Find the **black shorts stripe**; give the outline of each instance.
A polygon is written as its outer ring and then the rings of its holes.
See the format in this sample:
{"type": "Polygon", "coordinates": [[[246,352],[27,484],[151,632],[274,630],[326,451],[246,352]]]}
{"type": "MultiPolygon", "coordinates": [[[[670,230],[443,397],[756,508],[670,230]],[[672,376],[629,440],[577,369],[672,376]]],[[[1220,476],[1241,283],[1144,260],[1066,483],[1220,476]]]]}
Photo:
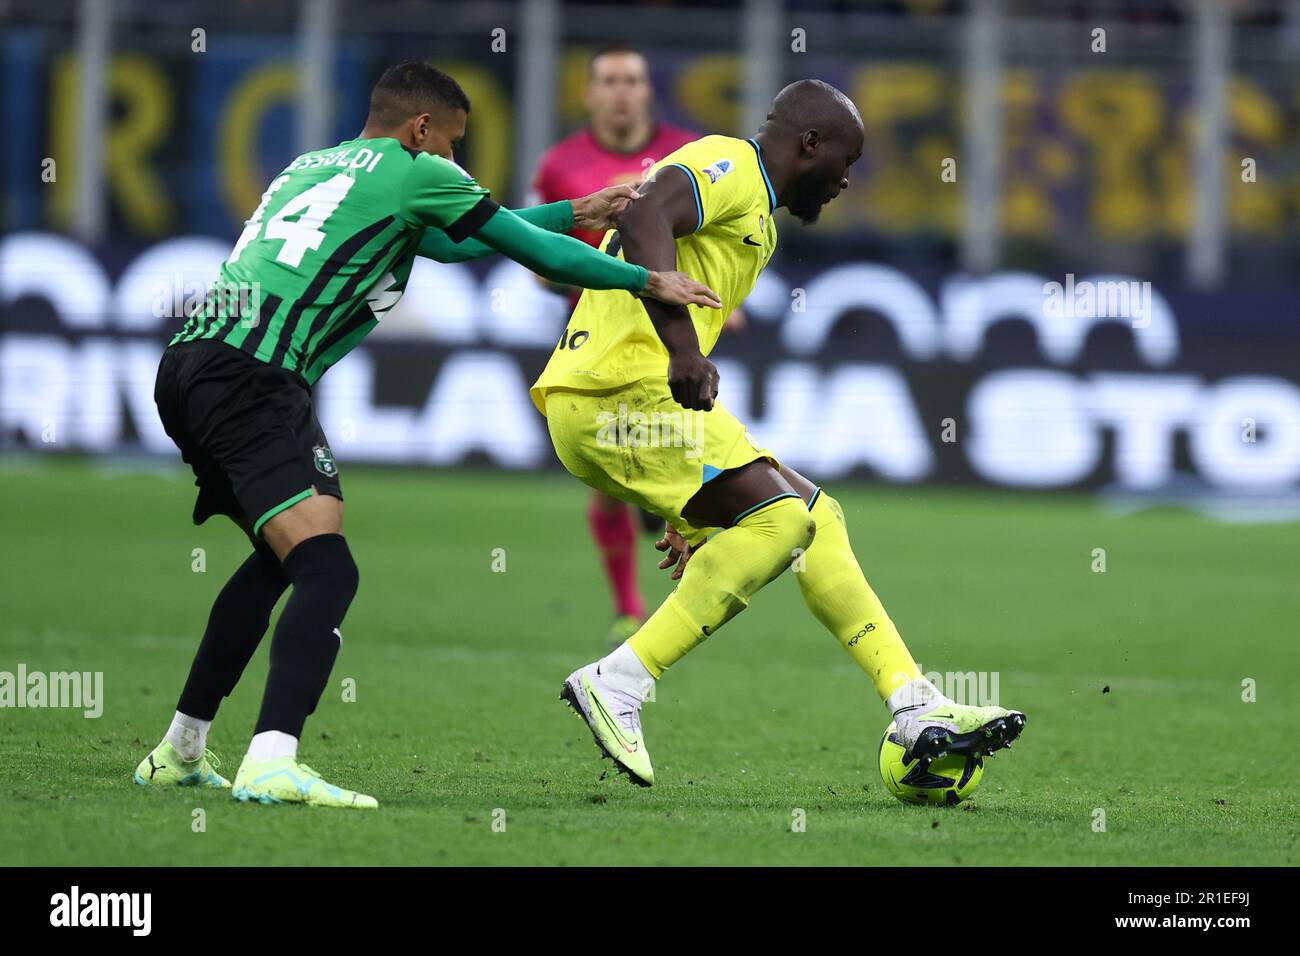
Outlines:
{"type": "Polygon", "coordinates": [[[500,206],[489,197],[485,195],[478,203],[466,212],[457,220],[443,230],[454,243],[458,243],[469,237],[490,219],[500,206]]]}

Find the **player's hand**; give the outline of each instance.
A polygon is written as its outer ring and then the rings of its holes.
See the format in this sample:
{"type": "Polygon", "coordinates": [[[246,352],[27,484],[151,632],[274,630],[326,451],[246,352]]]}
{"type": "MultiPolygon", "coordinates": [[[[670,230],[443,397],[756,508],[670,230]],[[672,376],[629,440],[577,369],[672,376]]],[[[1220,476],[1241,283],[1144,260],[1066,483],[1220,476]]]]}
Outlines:
{"type": "Polygon", "coordinates": [[[668,551],[667,555],[657,566],[662,570],[673,569],[669,579],[676,581],[680,579],[689,560],[695,549],[691,547],[674,527],[670,524],[665,528],[664,537],[655,543],[655,548],[660,552],[668,551]]]}
{"type": "Polygon", "coordinates": [[[684,305],[697,305],[707,308],[720,309],[722,305],[720,298],[713,290],[679,271],[666,271],[662,272],[650,271],[642,295],[673,306],[684,305]]]}
{"type": "Polygon", "coordinates": [[[668,384],[674,400],[688,410],[711,411],[718,393],[719,374],[711,361],[697,351],[693,354],[688,352],[670,356],[668,371],[668,384]]]}
{"type": "Polygon", "coordinates": [[[587,196],[572,200],[574,227],[581,230],[603,232],[614,227],[615,220],[638,195],[635,185],[629,183],[605,188],[587,196]]]}
{"type": "Polygon", "coordinates": [[[747,317],[741,306],[736,306],[723,324],[723,331],[727,333],[732,333],[744,331],[747,326],[747,317]]]}

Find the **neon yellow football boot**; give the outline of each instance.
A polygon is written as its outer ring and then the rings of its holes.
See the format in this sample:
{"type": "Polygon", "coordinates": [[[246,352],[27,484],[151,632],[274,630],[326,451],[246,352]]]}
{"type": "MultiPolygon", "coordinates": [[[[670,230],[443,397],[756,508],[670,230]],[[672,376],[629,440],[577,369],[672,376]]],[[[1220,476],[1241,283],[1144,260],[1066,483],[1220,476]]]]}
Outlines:
{"type": "Polygon", "coordinates": [[[619,772],[627,775],[632,782],[644,787],[652,786],[654,778],[653,768],[642,736],[640,718],[642,701],[611,686],[600,677],[598,663],[591,663],[568,676],[559,696],[587,723],[597,744],[605,755],[613,759],[619,772]]]}
{"type": "Polygon", "coordinates": [[[329,784],[313,770],[293,757],[283,757],[254,762],[245,757],[237,773],[232,794],[237,800],[268,805],[283,803],[302,803],[310,806],[363,809],[377,809],[379,804],[375,798],[329,784]]]}
{"type": "Polygon", "coordinates": [[[133,778],[136,784],[143,786],[161,787],[170,786],[192,786],[206,788],[229,789],[231,782],[215,771],[220,762],[211,750],[207,750],[197,759],[188,761],[165,739],[137,766],[133,778]]]}

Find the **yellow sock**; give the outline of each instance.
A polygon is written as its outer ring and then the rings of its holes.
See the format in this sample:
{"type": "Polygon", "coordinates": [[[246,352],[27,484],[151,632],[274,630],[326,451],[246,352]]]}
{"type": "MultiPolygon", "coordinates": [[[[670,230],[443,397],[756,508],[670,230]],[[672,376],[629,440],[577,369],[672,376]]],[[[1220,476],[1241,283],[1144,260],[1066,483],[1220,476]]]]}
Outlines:
{"type": "Polygon", "coordinates": [[[902,684],[922,676],[895,626],[867,581],[852,551],[842,510],[838,502],[826,493],[818,492],[810,512],[817,525],[815,540],[795,567],[797,579],[808,607],[868,674],[883,701],[902,684]]]}
{"type": "Polygon", "coordinates": [[[782,573],[791,564],[797,550],[807,549],[813,537],[814,526],[803,500],[789,495],[761,506],[730,528],[716,534],[692,556],[677,588],[627,643],[656,680],[668,668],[747,606],[751,596],[782,573]]]}

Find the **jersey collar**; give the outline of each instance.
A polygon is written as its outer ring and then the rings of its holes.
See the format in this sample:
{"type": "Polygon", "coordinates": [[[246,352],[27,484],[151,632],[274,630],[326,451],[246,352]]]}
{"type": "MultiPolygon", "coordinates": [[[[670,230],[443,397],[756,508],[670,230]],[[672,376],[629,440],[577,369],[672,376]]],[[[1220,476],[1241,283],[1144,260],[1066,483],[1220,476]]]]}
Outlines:
{"type": "Polygon", "coordinates": [[[763,162],[761,148],[756,139],[752,138],[746,141],[752,145],[755,150],[760,171],[762,175],[767,191],[770,209],[770,213],[774,213],[776,206],[776,198],[763,162]]]}

